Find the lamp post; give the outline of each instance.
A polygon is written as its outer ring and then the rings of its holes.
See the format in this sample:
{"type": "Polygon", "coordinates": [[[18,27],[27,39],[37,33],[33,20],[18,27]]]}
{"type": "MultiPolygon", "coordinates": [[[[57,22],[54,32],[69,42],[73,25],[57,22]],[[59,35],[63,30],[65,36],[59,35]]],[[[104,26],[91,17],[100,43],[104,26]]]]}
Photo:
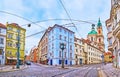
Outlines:
{"type": "MultiPolygon", "coordinates": [[[[17,46],[17,61],[16,68],[18,68],[19,70],[20,66],[20,59],[19,61],[20,55],[20,30],[18,25],[17,24],[17,28],[18,32],[17,30],[18,34],[17,41],[18,41],[17,46]]],[[[28,24],[28,27],[31,27],[31,24],[28,24]]]]}
{"type": "Polygon", "coordinates": [[[18,36],[17,41],[18,39],[17,48],[17,63],[16,68],[20,69],[19,68],[19,63],[20,51],[19,53],[20,49],[20,31],[18,29],[18,36]]]}
{"type": "Polygon", "coordinates": [[[65,44],[63,43],[60,44],[60,48],[62,51],[62,68],[64,68],[64,62],[63,55],[63,51],[65,48],[65,44]]]}

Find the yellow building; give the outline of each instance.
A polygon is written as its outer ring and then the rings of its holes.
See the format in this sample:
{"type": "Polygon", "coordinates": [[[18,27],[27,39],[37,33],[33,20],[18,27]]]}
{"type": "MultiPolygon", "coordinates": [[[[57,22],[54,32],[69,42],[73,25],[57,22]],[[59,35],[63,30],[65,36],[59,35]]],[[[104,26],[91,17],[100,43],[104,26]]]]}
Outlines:
{"type": "Polygon", "coordinates": [[[104,54],[104,61],[107,62],[112,62],[112,53],[111,52],[107,52],[105,53],[104,54]]]}
{"type": "Polygon", "coordinates": [[[16,64],[17,60],[17,52],[18,38],[18,30],[20,33],[20,52],[19,50],[20,54],[20,58],[18,59],[20,59],[20,63],[22,63],[24,61],[24,57],[25,45],[25,35],[26,29],[23,28],[18,25],[19,24],[14,23],[8,24],[7,22],[6,27],[7,25],[7,30],[6,34],[7,32],[6,37],[6,53],[5,51],[6,59],[6,64],[16,64]]]}

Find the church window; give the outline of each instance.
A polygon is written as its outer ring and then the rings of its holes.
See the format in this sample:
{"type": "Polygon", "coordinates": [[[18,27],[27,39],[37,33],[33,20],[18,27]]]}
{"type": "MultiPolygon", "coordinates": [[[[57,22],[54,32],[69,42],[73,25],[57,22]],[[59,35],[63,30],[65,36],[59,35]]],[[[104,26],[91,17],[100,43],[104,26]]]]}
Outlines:
{"type": "Polygon", "coordinates": [[[91,41],[93,41],[93,37],[91,37],[91,41]]]}
{"type": "Polygon", "coordinates": [[[101,32],[99,29],[98,31],[99,35],[101,32]]]}
{"type": "Polygon", "coordinates": [[[99,37],[99,42],[101,42],[101,39],[99,37]]]}

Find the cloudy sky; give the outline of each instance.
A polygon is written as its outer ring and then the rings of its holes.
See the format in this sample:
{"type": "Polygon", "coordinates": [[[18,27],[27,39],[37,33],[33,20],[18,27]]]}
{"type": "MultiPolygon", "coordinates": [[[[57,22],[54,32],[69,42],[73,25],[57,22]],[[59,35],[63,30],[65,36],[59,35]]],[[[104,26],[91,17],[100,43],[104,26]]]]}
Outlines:
{"type": "MultiPolygon", "coordinates": [[[[26,32],[26,36],[42,31],[43,31],[49,27],[49,26],[53,26],[55,24],[59,24],[61,25],[71,23],[71,21],[59,20],[51,20],[42,22],[43,20],[54,19],[69,19],[69,18],[66,13],[60,2],[60,0],[1,0],[0,3],[0,22],[4,24],[6,24],[6,22],[11,23],[17,23],[27,30],[26,32]],[[33,25],[29,28],[26,26],[24,25],[32,22],[29,21],[36,22],[38,23],[35,24],[31,24],[33,25]],[[13,14],[20,16],[20,17],[15,16],[11,14],[13,14]],[[25,19],[19,18],[21,17],[22,17],[25,19]],[[7,13],[4,12],[9,12],[7,13]],[[12,13],[10,14],[8,14],[9,13],[12,13]],[[39,22],[37,22],[38,20],[39,22]]],[[[71,18],[72,19],[81,21],[85,21],[90,22],[96,24],[97,24],[99,18],[100,18],[103,26],[104,36],[105,34],[105,40],[106,50],[107,52],[107,39],[106,34],[107,36],[107,31],[105,25],[105,20],[109,18],[111,5],[110,5],[111,0],[62,0],[63,3],[65,7],[71,18]]],[[[86,38],[86,37],[88,33],[91,29],[91,24],[89,23],[82,22],[72,21],[77,27],[79,33],[76,31],[74,27],[70,27],[68,28],[74,31],[76,36],[82,38],[86,38]]],[[[43,32],[40,33],[40,34],[30,37],[26,38],[26,47],[25,51],[29,52],[31,48],[38,45],[38,42],[43,34],[43,32]]]]}

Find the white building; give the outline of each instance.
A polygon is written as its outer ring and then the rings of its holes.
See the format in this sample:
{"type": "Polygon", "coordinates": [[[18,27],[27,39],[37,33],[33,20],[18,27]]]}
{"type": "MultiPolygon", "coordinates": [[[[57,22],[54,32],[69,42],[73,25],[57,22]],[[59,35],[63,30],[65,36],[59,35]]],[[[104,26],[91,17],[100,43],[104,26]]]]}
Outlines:
{"type": "Polygon", "coordinates": [[[91,64],[102,63],[102,59],[103,60],[101,56],[103,55],[103,51],[98,48],[93,42],[91,44],[91,41],[87,39],[88,40],[83,39],[84,44],[85,58],[85,64],[91,64]]]}
{"type": "Polygon", "coordinates": [[[75,53],[75,63],[76,65],[80,65],[85,64],[85,58],[84,45],[82,39],[76,38],[76,36],[74,40],[76,41],[74,41],[75,47],[75,51],[74,49],[75,53]]]}
{"type": "Polygon", "coordinates": [[[106,26],[108,31],[107,35],[108,34],[107,36],[108,40],[108,50],[111,51],[113,56],[112,55],[113,61],[113,66],[118,67],[116,68],[120,68],[120,0],[111,0],[111,5],[110,18],[106,20],[106,26]]]}
{"type": "Polygon", "coordinates": [[[6,42],[5,44],[6,40],[6,26],[0,23],[0,65],[4,65],[5,63],[5,46],[6,42]]]}

